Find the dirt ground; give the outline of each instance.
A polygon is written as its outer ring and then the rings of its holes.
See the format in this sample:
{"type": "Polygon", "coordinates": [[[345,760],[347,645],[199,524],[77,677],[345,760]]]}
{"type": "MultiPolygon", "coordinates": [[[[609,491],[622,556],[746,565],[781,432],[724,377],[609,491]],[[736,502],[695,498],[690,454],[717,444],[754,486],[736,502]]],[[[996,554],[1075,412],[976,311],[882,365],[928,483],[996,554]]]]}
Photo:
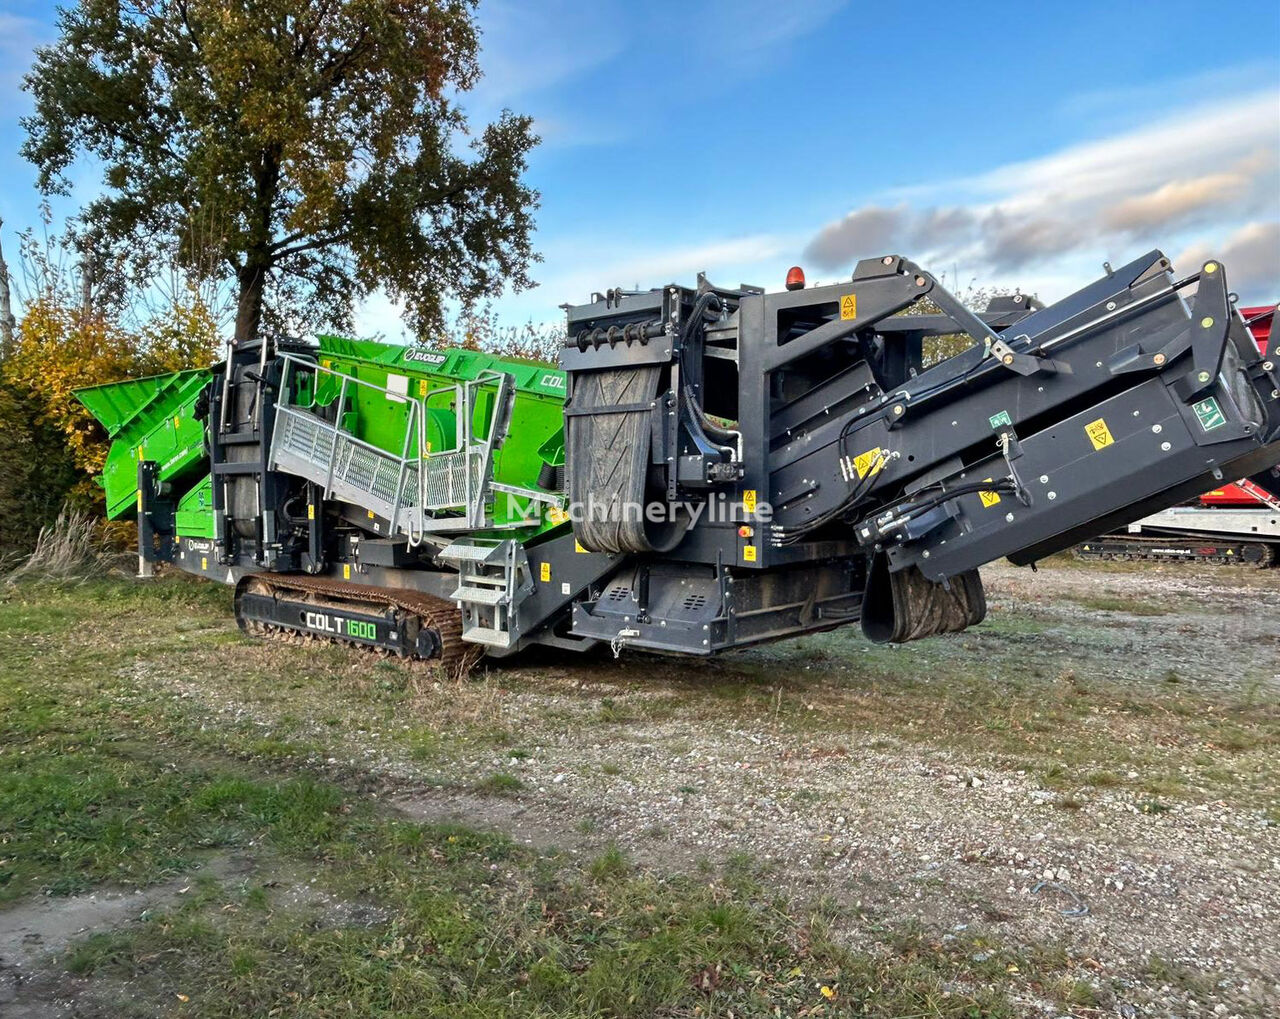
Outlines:
{"type": "MultiPolygon", "coordinates": [[[[769,865],[777,880],[890,915],[908,916],[945,930],[983,923],[1018,943],[1062,942],[1106,974],[1123,974],[1151,1014],[1232,1014],[1235,1005],[1280,1009],[1280,836],[1274,783],[1248,806],[1217,786],[1188,797],[1149,800],[1124,752],[1092,751],[1089,763],[1106,775],[1085,794],[1045,782],[1045,772],[1002,766],[981,748],[846,731],[780,731],[768,718],[627,720],[627,705],[729,668],[783,676],[789,668],[821,673],[826,682],[812,691],[814,713],[860,671],[858,657],[880,654],[842,633],[733,655],[726,664],[695,666],[637,661],[560,667],[557,685],[573,684],[575,693],[539,690],[530,671],[529,688],[503,705],[513,721],[559,709],[571,717],[606,694],[625,720],[608,726],[571,724],[526,734],[529,758],[476,757],[465,767],[509,769],[530,789],[516,801],[493,801],[450,792],[401,794],[396,803],[412,814],[490,824],[531,842],[591,846],[613,840],[653,867],[693,866],[699,858],[743,851],[769,865]],[[796,655],[797,647],[825,652],[815,662],[796,655]]],[[[999,564],[983,571],[995,621],[1044,623],[1030,633],[973,631],[961,638],[891,649],[896,669],[944,685],[953,654],[998,674],[1050,681],[1098,680],[1151,693],[1186,686],[1206,695],[1205,708],[1243,697],[1273,705],[1280,690],[1280,571],[1072,566],[1029,571],[999,564]]],[[[1193,748],[1175,736],[1172,757],[1193,748]]]]}
{"type": "MultiPolygon", "coordinates": [[[[360,724],[358,696],[320,704],[312,688],[251,689],[193,656],[138,663],[131,679],[156,686],[213,727],[238,727],[289,745],[288,766],[321,771],[414,818],[495,829],[525,844],[585,857],[615,844],[646,869],[694,873],[733,856],[801,899],[834,899],[851,914],[916,920],[945,940],[979,925],[1015,945],[1051,946],[1076,960],[1079,975],[1104,991],[1077,1015],[1280,1015],[1280,736],[1280,570],[1081,564],[1060,560],[1036,573],[1002,564],[983,570],[990,604],[989,622],[964,634],[900,647],[871,647],[850,629],[697,662],[641,656],[545,657],[493,667],[464,686],[426,682],[415,719],[394,711],[360,724]],[[481,779],[501,775],[500,793],[481,779]]],[[[35,972],[78,935],[133,922],[149,905],[182,892],[181,880],[132,895],[105,892],[0,908],[0,1016],[75,1015],[73,1004],[22,996],[16,974],[35,972]]],[[[839,936],[862,948],[872,927],[852,922],[839,936]]],[[[1049,1005],[1026,1002],[1028,1014],[1058,1014],[1049,1005]]],[[[283,663],[291,648],[255,651],[283,663]]]]}

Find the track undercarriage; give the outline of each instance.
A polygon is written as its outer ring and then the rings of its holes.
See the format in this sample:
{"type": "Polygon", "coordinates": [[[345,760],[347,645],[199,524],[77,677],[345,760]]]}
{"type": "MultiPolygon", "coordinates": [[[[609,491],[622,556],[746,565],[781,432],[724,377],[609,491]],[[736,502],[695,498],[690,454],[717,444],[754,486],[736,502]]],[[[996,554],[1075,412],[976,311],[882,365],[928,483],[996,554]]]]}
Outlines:
{"type": "Polygon", "coordinates": [[[372,587],[321,578],[278,574],[251,574],[238,584],[235,601],[237,623],[246,635],[297,644],[334,643],[361,649],[381,656],[431,662],[453,678],[465,674],[482,656],[479,648],[462,640],[461,614],[453,603],[425,593],[372,587]]]}
{"type": "Polygon", "coordinates": [[[1131,562],[1198,562],[1211,564],[1243,566],[1262,569],[1273,566],[1276,561],[1276,545],[1266,542],[1254,541],[1202,539],[1190,540],[1183,536],[1160,537],[1129,535],[1109,535],[1078,545],[1074,553],[1082,560],[1131,562]]]}

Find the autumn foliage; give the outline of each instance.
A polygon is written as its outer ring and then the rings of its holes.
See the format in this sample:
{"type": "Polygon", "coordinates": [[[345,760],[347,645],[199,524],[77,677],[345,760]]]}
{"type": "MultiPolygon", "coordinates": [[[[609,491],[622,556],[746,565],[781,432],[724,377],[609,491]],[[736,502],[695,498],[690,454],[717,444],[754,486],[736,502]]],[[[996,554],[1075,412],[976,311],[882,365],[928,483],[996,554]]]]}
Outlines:
{"type": "Polygon", "coordinates": [[[15,351],[2,370],[6,381],[36,396],[39,408],[37,421],[62,433],[77,468],[88,478],[101,470],[107,451],[103,431],[72,394],[76,388],[122,379],[169,372],[212,361],[213,329],[198,307],[179,308],[180,321],[149,328],[140,335],[127,332],[100,313],[82,314],[47,295],[26,310],[19,326],[15,351]]]}
{"type": "Polygon", "coordinates": [[[208,364],[214,359],[216,325],[198,298],[176,303],[165,313],[134,329],[125,328],[109,311],[79,308],[67,293],[49,287],[24,305],[13,343],[0,365],[0,522],[0,555],[30,548],[40,528],[54,519],[67,501],[82,508],[95,509],[102,496],[93,479],[104,463],[108,446],[104,431],[74,397],[76,388],[208,364]]]}

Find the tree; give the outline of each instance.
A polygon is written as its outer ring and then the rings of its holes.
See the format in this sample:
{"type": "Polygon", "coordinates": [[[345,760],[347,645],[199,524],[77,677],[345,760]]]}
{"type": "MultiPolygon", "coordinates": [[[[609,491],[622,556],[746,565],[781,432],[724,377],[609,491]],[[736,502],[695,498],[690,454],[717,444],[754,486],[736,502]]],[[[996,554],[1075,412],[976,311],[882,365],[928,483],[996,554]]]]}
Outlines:
{"type": "Polygon", "coordinates": [[[501,290],[529,286],[531,216],[539,196],[522,181],[534,137],[530,119],[505,111],[466,146],[469,126],[456,101],[479,77],[474,0],[83,0],[59,13],[59,41],[41,49],[23,84],[35,100],[23,152],[38,168],[43,193],[68,193],[67,170],[84,153],[102,165],[106,191],[82,210],[78,242],[104,262],[123,254],[144,283],[159,252],[177,249],[184,269],[196,277],[220,272],[233,278],[236,290],[235,340],[240,342],[268,329],[349,328],[353,304],[379,286],[405,305],[420,334],[439,326],[450,295],[467,305],[501,290]]]}
{"type": "Polygon", "coordinates": [[[155,303],[121,308],[113,265],[87,268],[62,237],[23,232],[12,281],[21,313],[12,341],[0,359],[0,528],[0,564],[12,551],[28,550],[42,527],[53,522],[67,500],[78,510],[101,506],[102,490],[91,479],[102,469],[109,445],[104,430],[74,396],[76,388],[133,377],[207,365],[215,355],[217,325],[201,293],[190,286],[164,294],[163,280],[150,296],[155,303]]]}
{"type": "MultiPolygon", "coordinates": [[[[11,351],[14,343],[16,324],[16,320],[13,314],[11,299],[12,291],[8,266],[0,249],[0,365],[5,360],[11,351]]],[[[0,228],[4,224],[0,219],[0,228]]]]}
{"type": "Polygon", "coordinates": [[[520,326],[501,323],[492,304],[486,303],[464,310],[448,322],[436,345],[450,345],[494,354],[507,358],[554,365],[565,336],[565,327],[546,324],[536,324],[531,320],[520,326]]]}

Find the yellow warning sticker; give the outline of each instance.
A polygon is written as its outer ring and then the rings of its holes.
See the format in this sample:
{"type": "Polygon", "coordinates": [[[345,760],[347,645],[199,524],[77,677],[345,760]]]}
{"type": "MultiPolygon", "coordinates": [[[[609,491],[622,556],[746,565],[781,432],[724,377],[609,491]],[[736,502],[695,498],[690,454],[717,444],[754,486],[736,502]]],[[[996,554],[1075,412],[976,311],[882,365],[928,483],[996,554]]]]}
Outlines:
{"type": "Polygon", "coordinates": [[[881,447],[875,447],[854,458],[854,467],[860,480],[865,478],[868,473],[877,474],[884,468],[888,458],[882,455],[881,447]]]}
{"type": "Polygon", "coordinates": [[[584,547],[583,547],[579,541],[575,538],[574,544],[576,553],[586,553],[589,551],[584,547]]]}
{"type": "Polygon", "coordinates": [[[315,508],[314,504],[308,504],[308,520],[315,520],[315,508]]]}
{"type": "Polygon", "coordinates": [[[202,571],[207,571],[208,567],[208,561],[207,557],[201,557],[201,567],[202,571]]]}
{"type": "Polygon", "coordinates": [[[140,513],[143,509],[143,494],[140,489],[137,494],[137,508],[140,513]]]}
{"type": "Polygon", "coordinates": [[[540,564],[540,580],[543,582],[549,582],[551,579],[551,565],[549,561],[545,561],[540,564]]]}
{"type": "MultiPolygon", "coordinates": [[[[978,492],[983,507],[988,508],[997,504],[1001,501],[1000,496],[997,492],[993,491],[982,490],[978,492]]],[[[988,483],[992,482],[992,478],[982,479],[988,483]]]]}
{"type": "Polygon", "coordinates": [[[423,379],[424,380],[419,380],[419,396],[426,396],[428,388],[427,380],[423,379]]]}
{"type": "Polygon", "coordinates": [[[557,506],[552,506],[549,510],[548,515],[550,522],[557,525],[569,519],[569,515],[561,508],[557,506]]]}
{"type": "Polygon", "coordinates": [[[842,295],[840,302],[840,318],[843,320],[852,320],[857,318],[857,305],[856,294],[850,294],[842,295]]]}
{"type": "Polygon", "coordinates": [[[753,545],[746,545],[743,549],[743,559],[747,562],[757,562],[757,546],[753,545]]]}
{"type": "Polygon", "coordinates": [[[344,579],[350,579],[351,573],[351,568],[350,564],[343,564],[343,575],[344,579]]]}
{"type": "Polygon", "coordinates": [[[744,510],[748,513],[755,513],[757,506],[757,490],[744,490],[743,495],[743,502],[744,510]]]}
{"type": "Polygon", "coordinates": [[[1100,450],[1114,443],[1114,439],[1104,419],[1100,418],[1085,425],[1084,429],[1095,450],[1100,450]]]}

